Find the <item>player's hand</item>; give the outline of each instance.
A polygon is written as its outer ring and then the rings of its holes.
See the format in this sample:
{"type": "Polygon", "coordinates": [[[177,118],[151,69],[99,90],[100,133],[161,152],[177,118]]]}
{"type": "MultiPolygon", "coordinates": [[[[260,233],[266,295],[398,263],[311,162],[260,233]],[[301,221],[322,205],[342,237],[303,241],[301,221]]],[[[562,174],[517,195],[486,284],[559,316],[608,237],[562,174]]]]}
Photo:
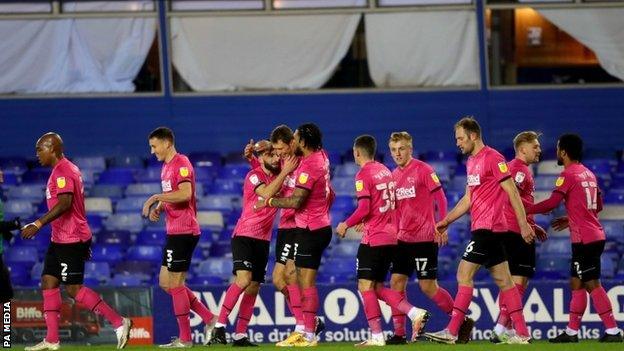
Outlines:
{"type": "Polygon", "coordinates": [[[348,228],[347,224],[344,222],[340,222],[336,228],[336,233],[342,238],[344,238],[346,234],[346,232],[348,228]]]}
{"type": "Polygon", "coordinates": [[[243,157],[248,161],[252,161],[251,160],[253,156],[254,144],[254,140],[252,139],[251,138],[246,146],[245,145],[243,157]]]}
{"type": "Polygon", "coordinates": [[[561,231],[569,227],[569,219],[567,216],[563,216],[555,219],[551,222],[551,226],[557,231],[561,231]]]}
{"type": "Polygon", "coordinates": [[[435,230],[437,235],[440,235],[440,233],[448,231],[447,230],[449,225],[450,225],[449,221],[445,218],[437,223],[436,222],[435,230]]]}
{"type": "Polygon", "coordinates": [[[542,242],[546,241],[548,239],[548,235],[546,231],[540,226],[539,225],[535,225],[534,229],[536,237],[542,242]]]}
{"type": "Polygon", "coordinates": [[[364,224],[362,223],[360,223],[356,225],[355,224],[354,229],[357,233],[358,232],[362,233],[364,230],[364,224]]]}
{"type": "Polygon", "coordinates": [[[293,155],[289,155],[291,156],[288,156],[283,159],[284,161],[282,165],[282,171],[287,173],[285,174],[289,174],[295,170],[298,166],[299,162],[299,158],[293,155]]]}
{"type": "Polygon", "coordinates": [[[159,221],[161,211],[159,207],[158,206],[150,210],[149,215],[149,219],[151,222],[155,222],[159,221]]]}
{"type": "Polygon", "coordinates": [[[154,195],[149,198],[149,199],[145,201],[144,206],[143,204],[142,215],[145,217],[149,217],[150,213],[150,210],[152,206],[157,200],[155,195],[154,195]]]}
{"type": "Polygon", "coordinates": [[[524,224],[520,226],[522,238],[524,239],[526,243],[531,243],[534,241],[535,237],[535,232],[534,232],[532,227],[525,222],[524,224]]]}
{"type": "Polygon", "coordinates": [[[448,244],[448,232],[446,231],[440,232],[436,231],[434,234],[434,242],[438,244],[439,247],[441,247],[447,244],[448,244]]]}
{"type": "Polygon", "coordinates": [[[25,225],[21,230],[21,234],[22,238],[27,239],[31,239],[36,235],[39,230],[39,227],[33,222],[25,225]]]}

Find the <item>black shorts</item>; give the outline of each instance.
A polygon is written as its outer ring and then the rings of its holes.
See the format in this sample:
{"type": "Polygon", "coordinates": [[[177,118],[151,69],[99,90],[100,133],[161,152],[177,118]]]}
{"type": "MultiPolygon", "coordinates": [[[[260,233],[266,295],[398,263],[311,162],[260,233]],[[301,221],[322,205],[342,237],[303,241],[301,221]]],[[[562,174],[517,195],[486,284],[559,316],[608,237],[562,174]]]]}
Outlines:
{"type": "Polygon", "coordinates": [[[276,258],[275,262],[285,265],[288,260],[294,260],[294,250],[295,236],[297,232],[297,228],[290,228],[288,229],[278,229],[277,233],[276,246],[276,258]]]}
{"type": "Polygon", "coordinates": [[[190,267],[194,249],[198,243],[200,235],[187,234],[179,235],[166,235],[166,244],[163,250],[162,262],[161,265],[168,268],[166,269],[170,272],[188,272],[190,267]]]}
{"type": "Polygon", "coordinates": [[[308,229],[297,228],[297,232],[295,236],[295,248],[294,252],[295,258],[295,266],[299,268],[305,268],[318,270],[324,250],[327,248],[332,238],[333,233],[331,227],[328,226],[312,231],[308,229]]]}
{"type": "Polygon", "coordinates": [[[495,233],[489,230],[478,229],[472,232],[471,239],[466,248],[462,256],[463,260],[490,268],[491,267],[501,263],[507,261],[505,250],[501,238],[502,233],[495,233]]]}
{"type": "Polygon", "coordinates": [[[572,257],[570,273],[572,277],[578,278],[583,282],[600,279],[601,275],[601,256],[604,250],[605,240],[601,240],[585,244],[581,243],[572,243],[572,257]]]}
{"type": "Polygon", "coordinates": [[[62,284],[71,285],[75,285],[82,284],[84,280],[84,273],[85,263],[89,258],[90,252],[91,240],[85,242],[63,244],[51,242],[49,246],[44,261],[44,265],[42,275],[50,275],[56,277],[62,284]]]}
{"type": "Polygon", "coordinates": [[[534,276],[536,263],[535,244],[534,243],[526,243],[522,237],[521,234],[513,232],[509,232],[495,235],[500,235],[507,255],[510,272],[512,276],[521,276],[531,278],[534,276]]]}
{"type": "Polygon", "coordinates": [[[397,247],[393,256],[392,265],[392,273],[405,275],[411,277],[415,269],[419,280],[426,279],[437,279],[438,259],[438,245],[433,242],[423,242],[413,243],[398,241],[397,247]]]}
{"type": "Polygon", "coordinates": [[[264,283],[265,274],[269,256],[270,245],[269,241],[242,236],[234,236],[231,241],[233,260],[233,274],[236,275],[237,270],[252,271],[252,281],[260,283],[264,283]]]}
{"type": "Polygon", "coordinates": [[[389,271],[396,248],[396,245],[390,245],[376,246],[372,247],[366,244],[360,244],[358,249],[356,265],[358,279],[364,279],[376,282],[384,282],[389,271]]]}
{"type": "MultiPolygon", "coordinates": [[[[12,286],[10,278],[10,274],[2,259],[2,255],[0,253],[0,303],[4,304],[12,299],[14,295],[12,286]]],[[[0,236],[0,240],[4,240],[1,238],[0,236]]]]}

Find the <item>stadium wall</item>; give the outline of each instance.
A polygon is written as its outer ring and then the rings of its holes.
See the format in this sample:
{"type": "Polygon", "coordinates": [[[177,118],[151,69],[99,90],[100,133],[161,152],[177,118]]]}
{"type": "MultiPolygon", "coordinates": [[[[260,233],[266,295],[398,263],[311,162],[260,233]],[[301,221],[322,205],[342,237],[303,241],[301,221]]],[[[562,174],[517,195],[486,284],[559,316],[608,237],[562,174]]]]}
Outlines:
{"type": "Polygon", "coordinates": [[[177,135],[179,149],[184,152],[207,150],[230,151],[239,150],[248,139],[265,137],[273,126],[283,123],[293,126],[306,121],[317,122],[324,131],[326,147],[331,150],[349,150],[354,136],[369,132],[384,141],[392,130],[407,130],[415,136],[415,150],[454,149],[452,125],[461,115],[474,114],[484,126],[486,142],[498,148],[511,147],[511,139],[519,130],[534,129],[544,132],[543,145],[553,148],[557,135],[567,131],[578,132],[586,139],[588,146],[595,149],[614,150],[624,148],[621,135],[624,130],[624,88],[594,88],[586,89],[481,90],[474,91],[325,93],[266,95],[118,97],[36,98],[0,99],[0,115],[2,139],[0,155],[33,156],[35,139],[46,131],[57,131],[63,136],[70,155],[108,155],[130,154],[147,155],[148,150],[145,138],[151,129],[160,125],[172,126],[177,135]]]}

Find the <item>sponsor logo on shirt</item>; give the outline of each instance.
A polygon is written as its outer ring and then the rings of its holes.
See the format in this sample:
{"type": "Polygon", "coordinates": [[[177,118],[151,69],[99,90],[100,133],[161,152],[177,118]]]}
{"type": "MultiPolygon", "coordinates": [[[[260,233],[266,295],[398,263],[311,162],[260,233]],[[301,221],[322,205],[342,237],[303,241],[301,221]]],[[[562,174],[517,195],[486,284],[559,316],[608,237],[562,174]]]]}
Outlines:
{"type": "Polygon", "coordinates": [[[480,175],[478,174],[474,175],[468,175],[467,178],[467,182],[468,186],[476,186],[480,185],[480,175]]]}
{"type": "Polygon", "coordinates": [[[431,173],[431,175],[430,175],[433,181],[438,184],[440,183],[440,181],[436,173],[434,172],[435,173],[431,173]]]}
{"type": "Polygon", "coordinates": [[[563,185],[564,183],[565,178],[563,177],[558,177],[555,183],[556,186],[559,187],[563,185]]]}
{"type": "Polygon", "coordinates": [[[396,198],[397,200],[401,200],[409,198],[416,198],[415,187],[413,186],[409,188],[397,188],[396,191],[396,198]]]}
{"type": "Polygon", "coordinates": [[[293,188],[296,186],[296,179],[293,177],[289,176],[288,175],[284,181],[284,185],[288,187],[293,188]]]}
{"type": "Polygon", "coordinates": [[[172,191],[171,181],[169,180],[164,180],[161,182],[161,186],[164,193],[165,192],[172,191]]]}
{"type": "Polygon", "coordinates": [[[307,183],[309,175],[306,173],[302,173],[299,175],[298,182],[302,184],[303,184],[307,183]]]}
{"type": "Polygon", "coordinates": [[[58,177],[56,180],[57,185],[59,189],[61,189],[65,188],[66,184],[66,180],[65,177],[58,177]]]}
{"type": "Polygon", "coordinates": [[[515,182],[519,184],[523,182],[526,176],[523,172],[517,172],[515,176],[515,182]]]}
{"type": "Polygon", "coordinates": [[[499,164],[498,162],[498,167],[501,173],[505,173],[508,172],[508,168],[506,163],[504,162],[500,162],[499,164]]]}
{"type": "Polygon", "coordinates": [[[181,167],[179,170],[179,172],[180,176],[185,177],[187,177],[189,174],[189,169],[186,167],[181,167]]]}
{"type": "Polygon", "coordinates": [[[355,187],[357,192],[359,192],[363,190],[364,186],[363,182],[362,180],[358,180],[357,182],[356,180],[355,187]]]}
{"type": "Polygon", "coordinates": [[[257,175],[253,174],[255,175],[250,176],[249,181],[250,179],[250,181],[254,186],[259,184],[259,180],[257,175]]]}

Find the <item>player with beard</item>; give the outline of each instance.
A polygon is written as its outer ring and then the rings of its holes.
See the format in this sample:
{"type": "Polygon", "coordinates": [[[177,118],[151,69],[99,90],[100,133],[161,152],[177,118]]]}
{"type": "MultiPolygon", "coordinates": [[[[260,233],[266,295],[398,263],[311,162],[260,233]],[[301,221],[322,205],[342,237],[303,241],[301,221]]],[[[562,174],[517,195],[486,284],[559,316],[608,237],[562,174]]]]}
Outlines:
{"type": "Polygon", "coordinates": [[[282,169],[280,169],[280,158],[276,151],[266,146],[269,142],[258,143],[265,146],[259,156],[260,166],[253,169],[246,175],[243,190],[243,212],[233,232],[232,247],[234,281],[227,290],[211,339],[210,344],[227,344],[225,329],[228,316],[242,295],[241,303],[235,333],[233,337],[233,346],[257,346],[249,341],[247,334],[247,327],[252,316],[254,305],[260,286],[264,281],[269,254],[269,247],[274,219],[277,212],[276,208],[263,208],[258,210],[254,207],[259,197],[272,196],[279,191],[286,176],[296,168],[297,163],[295,158],[290,158],[285,161],[282,169]]]}
{"type": "Polygon", "coordinates": [[[597,215],[602,209],[602,197],[595,175],[581,163],[583,151],[583,141],[577,134],[564,134],[559,139],[557,145],[557,156],[558,164],[565,167],[556,181],[555,186],[550,198],[534,205],[527,206],[528,213],[546,213],[552,211],[564,200],[567,216],[554,221],[553,225],[555,229],[561,230],[569,226],[572,245],[572,257],[570,271],[570,286],[572,293],[570,304],[569,322],[565,331],[548,341],[555,343],[575,343],[579,341],[578,335],[582,317],[587,307],[588,292],[594,307],[606,329],[604,335],[600,338],[600,342],[623,342],[622,332],[617,326],[613,313],[611,303],[607,294],[600,282],[601,270],[601,257],[605,244],[606,237],[597,215]]]}
{"type": "Polygon", "coordinates": [[[469,211],[471,215],[471,239],[465,250],[457,271],[458,291],[455,298],[451,320],[444,330],[433,333],[425,333],[425,337],[433,341],[450,344],[456,344],[459,327],[463,322],[473,296],[473,278],[481,266],[485,266],[500,289],[500,298],[507,309],[517,333],[506,342],[513,344],[529,344],[530,337],[522,311],[522,304],[519,293],[512,280],[500,234],[508,232],[504,210],[505,204],[510,201],[515,213],[523,239],[527,242],[533,241],[535,234],[526,219],[524,208],[503,156],[483,143],[480,126],[473,117],[465,117],[454,125],[456,142],[462,153],[470,155],[467,162],[467,185],[465,195],[447,215],[444,219],[436,224],[436,229],[439,233],[445,231],[450,224],[469,211]]]}

